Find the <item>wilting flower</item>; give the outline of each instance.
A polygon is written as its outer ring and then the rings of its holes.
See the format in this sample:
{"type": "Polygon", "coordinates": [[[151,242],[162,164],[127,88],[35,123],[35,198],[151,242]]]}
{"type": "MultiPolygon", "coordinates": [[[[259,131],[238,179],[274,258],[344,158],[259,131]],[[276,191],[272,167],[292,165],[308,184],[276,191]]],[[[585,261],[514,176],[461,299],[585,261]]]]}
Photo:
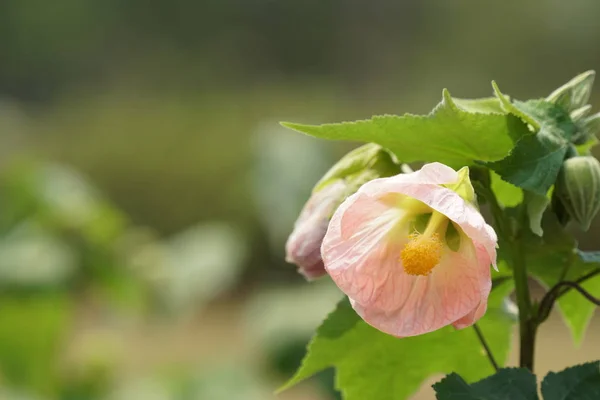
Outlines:
{"type": "Polygon", "coordinates": [[[471,325],[485,314],[488,296],[491,289],[490,265],[496,262],[496,235],[473,204],[474,195],[466,167],[458,172],[440,163],[432,163],[413,173],[377,179],[364,184],[356,193],[345,200],[333,215],[322,245],[322,255],[327,272],[339,287],[349,298],[354,309],[366,322],[382,331],[399,337],[412,336],[430,332],[450,324],[460,329],[471,325]]]}
{"type": "Polygon", "coordinates": [[[318,278],[326,274],[320,252],[321,245],[331,217],[336,208],[345,197],[347,185],[343,180],[339,180],[312,194],[302,210],[286,243],[286,261],[298,265],[298,271],[307,279],[312,280],[318,278]]]}
{"type": "Polygon", "coordinates": [[[395,163],[389,153],[379,145],[373,144],[366,144],[348,153],[332,167],[316,185],[311,196],[298,217],[293,230],[286,244],[286,261],[296,264],[300,273],[310,280],[318,278],[326,274],[320,252],[322,242],[330,220],[335,210],[347,196],[355,192],[364,183],[380,177],[395,175],[399,172],[400,166],[395,163]]]}

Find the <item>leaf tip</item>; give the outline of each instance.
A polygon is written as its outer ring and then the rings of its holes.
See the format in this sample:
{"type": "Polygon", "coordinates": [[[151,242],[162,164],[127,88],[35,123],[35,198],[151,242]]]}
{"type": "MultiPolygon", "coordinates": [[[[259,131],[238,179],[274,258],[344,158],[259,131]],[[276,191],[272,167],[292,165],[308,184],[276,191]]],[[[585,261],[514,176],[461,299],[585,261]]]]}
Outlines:
{"type": "Polygon", "coordinates": [[[315,126],[296,123],[282,121],[278,123],[283,127],[301,133],[307,134],[311,134],[311,133],[315,127],[315,126]]]}
{"type": "Polygon", "coordinates": [[[291,129],[295,129],[293,127],[298,124],[295,123],[283,121],[280,121],[279,124],[280,126],[291,129]]]}
{"type": "Polygon", "coordinates": [[[495,80],[492,80],[491,84],[495,95],[498,98],[502,101],[504,101],[506,97],[500,90],[498,85],[495,80]]]}
{"type": "Polygon", "coordinates": [[[446,88],[445,87],[442,91],[442,96],[444,100],[450,100],[448,101],[453,102],[451,96],[451,95],[448,89],[446,88]]]}
{"type": "Polygon", "coordinates": [[[451,96],[451,95],[448,89],[446,88],[444,88],[442,92],[442,101],[450,107],[455,110],[459,109],[458,108],[451,96]]]}
{"type": "Polygon", "coordinates": [[[589,70],[587,71],[586,71],[581,74],[580,73],[580,78],[583,82],[583,80],[591,79],[595,78],[596,73],[595,70],[589,70]]]}

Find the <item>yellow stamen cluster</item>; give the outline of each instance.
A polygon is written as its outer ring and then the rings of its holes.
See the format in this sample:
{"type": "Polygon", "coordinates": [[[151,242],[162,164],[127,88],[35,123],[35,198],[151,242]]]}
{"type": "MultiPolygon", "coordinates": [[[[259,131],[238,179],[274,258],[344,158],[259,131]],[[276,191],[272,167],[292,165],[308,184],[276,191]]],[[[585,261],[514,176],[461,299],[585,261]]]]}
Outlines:
{"type": "Polygon", "coordinates": [[[414,275],[427,276],[439,262],[442,254],[443,244],[437,232],[430,235],[421,235],[416,233],[409,236],[410,242],[401,250],[401,259],[403,267],[406,273],[410,275],[414,275]]]}

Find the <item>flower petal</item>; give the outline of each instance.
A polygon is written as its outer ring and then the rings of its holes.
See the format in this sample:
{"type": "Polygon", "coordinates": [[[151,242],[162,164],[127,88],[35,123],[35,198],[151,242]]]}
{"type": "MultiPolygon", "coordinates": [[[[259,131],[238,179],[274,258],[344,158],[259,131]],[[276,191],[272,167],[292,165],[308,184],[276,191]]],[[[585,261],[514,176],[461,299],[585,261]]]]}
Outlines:
{"type": "Polygon", "coordinates": [[[399,183],[394,187],[397,192],[414,198],[421,201],[433,209],[441,213],[460,226],[467,236],[477,244],[483,245],[488,255],[492,265],[496,266],[496,251],[497,237],[493,228],[486,223],[483,217],[477,209],[471,204],[467,202],[452,190],[436,185],[422,184],[424,185],[399,183]]]}
{"type": "Polygon", "coordinates": [[[399,242],[395,253],[388,245],[387,238],[391,229],[398,223],[402,214],[401,210],[391,208],[364,195],[359,191],[347,199],[334,214],[330,222],[328,230],[323,241],[321,251],[326,270],[340,289],[350,297],[362,302],[369,302],[378,294],[380,288],[397,267],[400,248],[399,242]]]}
{"type": "Polygon", "coordinates": [[[356,299],[353,303],[353,307],[365,321],[380,330],[389,334],[400,337],[412,336],[430,332],[455,322],[474,310],[481,302],[486,288],[480,286],[487,271],[489,277],[489,266],[481,268],[473,250],[456,252],[447,252],[439,266],[435,268],[429,276],[411,276],[400,271],[396,272],[397,279],[380,288],[380,295],[377,300],[365,304],[356,299]],[[386,295],[392,297],[392,282],[398,286],[398,280],[404,281],[400,288],[409,288],[409,292],[405,294],[402,302],[397,303],[397,309],[389,309],[389,303],[384,302],[382,298],[386,295]]]}
{"type": "Polygon", "coordinates": [[[481,267],[480,281],[481,295],[481,299],[478,305],[469,313],[460,319],[454,322],[453,325],[456,329],[462,329],[472,325],[480,319],[485,313],[487,309],[487,302],[492,285],[491,282],[491,272],[489,268],[483,266],[489,265],[490,261],[486,249],[481,246],[477,248],[478,262],[481,267]]]}
{"type": "Polygon", "coordinates": [[[392,192],[398,192],[396,189],[398,185],[413,184],[421,185],[425,184],[434,185],[440,185],[454,183],[459,179],[458,173],[451,168],[443,164],[435,162],[424,165],[421,169],[411,173],[405,174],[399,174],[389,178],[381,178],[370,181],[361,187],[362,193],[371,196],[378,196],[392,192]]]}
{"type": "Polygon", "coordinates": [[[286,243],[286,261],[297,265],[300,273],[310,280],[315,279],[326,274],[321,257],[320,248],[329,224],[329,219],[334,209],[343,198],[347,187],[345,183],[341,180],[331,184],[312,195],[303,208],[286,243]]]}
{"type": "Polygon", "coordinates": [[[365,321],[382,331],[398,337],[420,335],[453,323],[458,329],[470,325],[485,313],[489,293],[491,288],[490,267],[496,260],[496,235],[475,207],[453,191],[440,185],[458,181],[457,171],[438,163],[432,163],[413,173],[374,180],[365,184],[339,207],[332,218],[321,248],[325,268],[337,285],[349,298],[353,307],[365,321]],[[400,254],[409,239],[407,213],[418,212],[412,204],[403,210],[405,196],[418,200],[423,204],[423,213],[435,210],[445,215],[459,226],[463,236],[459,251],[455,252],[446,248],[438,265],[426,276],[409,275],[403,269],[400,254]]]}

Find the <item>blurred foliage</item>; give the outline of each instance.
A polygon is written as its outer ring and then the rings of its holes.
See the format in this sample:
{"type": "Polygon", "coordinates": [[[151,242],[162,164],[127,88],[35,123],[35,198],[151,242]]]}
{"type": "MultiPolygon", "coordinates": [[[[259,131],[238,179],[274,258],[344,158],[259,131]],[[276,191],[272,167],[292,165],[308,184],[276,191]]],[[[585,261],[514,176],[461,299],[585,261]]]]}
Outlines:
{"type": "MultiPolygon", "coordinates": [[[[0,288],[0,376],[3,384],[16,390],[67,400],[100,398],[112,386],[115,378],[111,370],[116,360],[110,352],[92,354],[80,360],[84,364],[68,366],[63,354],[76,325],[76,315],[94,310],[112,318],[124,316],[133,321],[167,307],[173,312],[193,305],[196,311],[201,305],[233,287],[240,275],[245,252],[244,240],[233,227],[221,224],[205,224],[165,240],[143,233],[148,230],[133,226],[128,218],[79,174],[62,165],[30,161],[21,161],[6,167],[0,175],[0,288]]],[[[94,346],[104,347],[99,341],[94,346]]]]}
{"type": "Polygon", "coordinates": [[[60,344],[70,317],[70,305],[64,295],[54,293],[33,295],[24,297],[4,296],[0,299],[0,304],[2,311],[0,315],[0,364],[2,368],[3,380],[10,385],[26,388],[34,388],[45,394],[51,393],[57,389],[56,385],[58,381],[56,365],[60,351],[60,344]]]}
{"type": "MultiPolygon", "coordinates": [[[[101,339],[70,362],[64,352],[86,318],[123,327],[149,318],[190,317],[216,298],[239,296],[242,288],[259,291],[248,306],[248,332],[253,331],[253,345],[267,350],[266,370],[283,370],[299,355],[298,344],[307,341],[320,315],[309,308],[325,310],[332,292],[299,293],[293,290],[266,290],[260,285],[302,281],[283,261],[283,243],[311,187],[334,160],[353,145],[326,144],[282,130],[275,124],[282,119],[310,123],[363,118],[382,113],[427,112],[446,86],[458,97],[490,96],[489,80],[511,83],[505,90],[518,97],[543,96],[546,88],[584,70],[599,69],[600,54],[596,49],[600,26],[596,21],[600,3],[543,2],[539,0],[521,4],[479,2],[318,0],[281,2],[266,0],[187,1],[2,0],[0,10],[0,302],[0,398],[28,400],[79,400],[96,398],[113,389],[115,397],[122,388],[138,385],[152,395],[183,399],[182,387],[202,379],[187,371],[172,382],[162,376],[131,381],[119,375],[118,358],[101,339]]],[[[215,383],[227,387],[231,381],[249,382],[263,377],[225,368],[215,372],[215,383]]],[[[594,245],[592,235],[581,243],[594,245]]]]}

